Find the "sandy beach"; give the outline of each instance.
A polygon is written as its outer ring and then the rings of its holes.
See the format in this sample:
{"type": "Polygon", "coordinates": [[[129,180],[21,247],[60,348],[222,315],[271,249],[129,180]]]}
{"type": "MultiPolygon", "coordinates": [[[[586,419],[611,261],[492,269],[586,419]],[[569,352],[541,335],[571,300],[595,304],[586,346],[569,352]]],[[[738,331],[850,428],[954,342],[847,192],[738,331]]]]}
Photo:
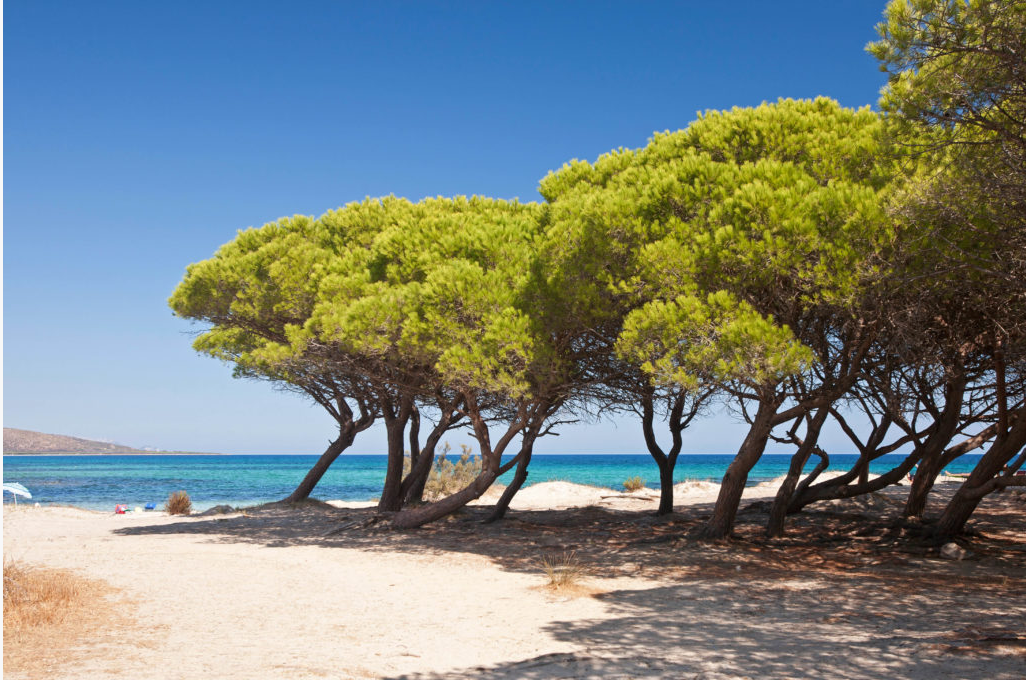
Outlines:
{"type": "MultiPolygon", "coordinates": [[[[906,539],[887,527],[900,510],[901,486],[866,499],[830,504],[793,520],[788,537],[771,543],[759,539],[765,509],[757,504],[740,514],[735,542],[700,544],[684,536],[709,511],[717,489],[712,483],[679,485],[677,513],[663,519],[652,516],[658,494],[647,489],[631,495],[556,481],[527,487],[516,498],[506,521],[484,526],[487,499],[447,520],[413,531],[395,532],[369,508],[345,503],[254,509],[228,515],[184,518],[155,513],[118,515],[61,507],[4,506],[4,560],[66,569],[108,585],[109,615],[70,649],[57,649],[28,668],[4,668],[8,678],[486,678],[881,678],[1020,678],[1026,676],[1026,527],[1023,494],[1007,493],[987,499],[977,518],[968,560],[941,560],[935,547],[906,539]],[[542,562],[572,555],[585,573],[576,592],[548,590],[542,562]],[[860,512],[874,515],[869,533],[860,512]]],[[[774,486],[748,488],[748,501],[769,498],[774,486]]]]}

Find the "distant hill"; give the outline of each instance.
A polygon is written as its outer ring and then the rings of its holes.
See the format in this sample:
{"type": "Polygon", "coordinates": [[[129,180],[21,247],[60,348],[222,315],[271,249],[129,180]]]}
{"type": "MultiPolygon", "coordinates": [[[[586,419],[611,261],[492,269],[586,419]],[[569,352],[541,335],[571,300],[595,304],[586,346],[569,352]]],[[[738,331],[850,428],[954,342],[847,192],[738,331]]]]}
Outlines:
{"type": "Polygon", "coordinates": [[[62,435],[49,434],[5,427],[3,431],[3,453],[8,454],[80,453],[85,454],[128,454],[155,453],[152,451],[145,451],[115,444],[62,435]]]}

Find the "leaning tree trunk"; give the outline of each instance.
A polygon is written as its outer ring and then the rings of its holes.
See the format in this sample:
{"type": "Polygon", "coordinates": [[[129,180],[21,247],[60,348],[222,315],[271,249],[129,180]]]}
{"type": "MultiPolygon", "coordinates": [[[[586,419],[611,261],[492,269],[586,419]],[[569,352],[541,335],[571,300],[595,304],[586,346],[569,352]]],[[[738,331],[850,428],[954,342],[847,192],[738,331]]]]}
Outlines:
{"type": "MultiPolygon", "coordinates": [[[[437,445],[444,433],[461,418],[454,411],[442,409],[439,421],[429,434],[423,448],[414,442],[414,433],[411,427],[411,451],[418,449],[418,456],[416,460],[411,459],[411,470],[402,482],[400,490],[404,506],[422,501],[425,488],[434,462],[437,445]]],[[[419,416],[416,422],[419,430],[419,416]]]]}
{"type": "Polygon", "coordinates": [[[962,408],[965,385],[965,378],[958,378],[948,384],[945,391],[945,406],[938,419],[937,426],[924,444],[921,457],[908,495],[903,513],[904,517],[921,517],[926,507],[928,496],[944,466],[943,456],[945,449],[957,431],[962,408]]]}
{"type": "Polygon", "coordinates": [[[729,537],[732,531],[738,508],[748,478],[748,474],[761,457],[773,427],[773,420],[777,407],[776,402],[763,400],[759,402],[759,407],[748,433],[737,454],[724,475],[712,516],[698,532],[698,538],[715,540],[729,537]]]}
{"type": "MultiPolygon", "coordinates": [[[[429,504],[405,509],[394,516],[392,522],[395,527],[404,529],[418,527],[441,518],[463,507],[468,503],[478,498],[488,489],[498,476],[501,470],[501,456],[518,432],[523,430],[528,411],[522,406],[517,416],[493,448],[490,441],[488,424],[481,414],[478,406],[471,398],[465,404],[481,452],[482,462],[482,471],[467,487],[456,493],[429,504]]],[[[538,407],[535,414],[543,421],[546,412],[544,408],[538,407]]]]}
{"type": "MultiPolygon", "coordinates": [[[[494,507],[492,512],[484,523],[491,523],[503,519],[513,498],[522,487],[528,476],[528,468],[533,452],[533,446],[538,436],[538,432],[542,423],[538,422],[524,433],[521,443],[521,449],[516,458],[516,471],[513,479],[503,492],[499,500],[494,507]]],[[[508,464],[499,470],[499,475],[504,474],[508,468],[508,464]]]]}
{"type": "Polygon", "coordinates": [[[783,535],[787,511],[805,465],[816,447],[821,429],[829,412],[828,407],[822,407],[809,422],[805,438],[801,442],[797,451],[792,458],[788,473],[777,492],[771,508],[767,524],[766,535],[771,538],[783,535]]]}
{"type": "Polygon", "coordinates": [[[998,438],[987,453],[983,456],[970,474],[969,478],[960,486],[945,508],[935,528],[937,536],[942,539],[951,538],[962,533],[967,522],[984,496],[1000,487],[992,482],[1002,470],[1026,445],[1026,409],[1020,409],[1015,423],[1005,435],[998,438]]]}
{"type": "Polygon", "coordinates": [[[525,443],[519,454],[515,473],[513,478],[502,494],[485,523],[493,523],[504,518],[511,502],[515,495],[522,487],[528,476],[528,467],[532,455],[533,441],[529,444],[525,443]]]}
{"type": "Polygon", "coordinates": [[[496,478],[495,470],[485,470],[469,485],[460,491],[430,504],[404,509],[393,518],[393,525],[402,529],[415,528],[439,519],[463,507],[468,503],[478,498],[489,488],[496,478]]]}
{"type": "Polygon", "coordinates": [[[356,433],[355,427],[350,427],[346,432],[330,443],[325,451],[292,493],[281,502],[288,503],[297,503],[307,499],[317,484],[338,456],[354,442],[356,433]]]}

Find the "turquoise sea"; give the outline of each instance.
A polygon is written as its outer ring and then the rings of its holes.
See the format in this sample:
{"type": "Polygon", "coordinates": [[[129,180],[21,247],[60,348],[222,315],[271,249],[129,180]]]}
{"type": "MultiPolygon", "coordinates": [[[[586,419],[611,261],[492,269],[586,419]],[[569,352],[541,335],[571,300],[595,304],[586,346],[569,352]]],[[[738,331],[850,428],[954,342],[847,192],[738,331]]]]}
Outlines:
{"type": "MultiPolygon", "coordinates": [[[[151,502],[161,504],[173,490],[185,489],[199,511],[217,504],[246,505],[278,500],[288,495],[318,458],[310,455],[152,455],[146,456],[76,455],[72,456],[3,456],[3,481],[21,483],[31,491],[34,501],[43,504],[66,504],[89,509],[110,510],[120,502],[133,507],[151,502]]],[[[649,455],[574,455],[536,455],[532,460],[527,484],[556,480],[620,489],[624,480],[640,475],[650,488],[658,488],[658,470],[649,455]]],[[[376,499],[380,494],[386,459],[383,455],[341,455],[316,488],[313,497],[357,501],[376,499]]],[[[695,480],[720,481],[733,455],[695,454],[679,458],[674,481],[695,480]]],[[[749,484],[785,475],[791,456],[782,454],[766,454],[750,474],[749,484]]],[[[969,472],[981,456],[977,454],[964,456],[948,467],[948,472],[969,472]]],[[[873,473],[882,473],[896,465],[903,457],[891,454],[872,463],[873,473]]],[[[856,455],[833,455],[830,469],[847,470],[856,461],[856,455]]],[[[499,481],[506,482],[512,477],[512,471],[499,481]]],[[[4,502],[11,502],[10,494],[5,494],[4,502]]]]}

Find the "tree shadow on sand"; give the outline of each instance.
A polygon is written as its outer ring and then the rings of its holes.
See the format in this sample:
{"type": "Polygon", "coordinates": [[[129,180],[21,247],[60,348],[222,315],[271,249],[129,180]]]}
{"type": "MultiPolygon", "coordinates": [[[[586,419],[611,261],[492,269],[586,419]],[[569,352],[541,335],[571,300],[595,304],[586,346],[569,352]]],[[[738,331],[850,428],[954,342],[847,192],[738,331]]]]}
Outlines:
{"type": "MultiPolygon", "coordinates": [[[[757,504],[739,516],[736,538],[732,542],[700,543],[686,537],[702,521],[703,507],[665,517],[593,507],[559,511],[516,512],[500,523],[481,524],[489,508],[468,508],[451,518],[416,530],[398,531],[373,510],[345,510],[314,502],[300,507],[273,505],[246,510],[244,514],[120,528],[117,535],[193,534],[218,543],[248,543],[271,547],[306,546],[420,554],[465,553],[486,556],[502,569],[541,576],[541,559],[572,551],[594,581],[620,576],[651,578],[652,588],[609,588],[595,596],[605,604],[610,618],[553,622],[538,634],[573,645],[581,651],[512,661],[489,667],[401,676],[410,680],[534,678],[760,678],[825,677],[836,678],[970,678],[986,667],[988,679],[1026,676],[1026,613],[1019,601],[1026,590],[1026,522],[1022,498],[1002,494],[981,507],[974,536],[965,542],[974,556],[963,563],[938,559],[936,545],[922,538],[915,525],[899,520],[896,509],[874,508],[869,515],[855,503],[807,512],[791,521],[787,538],[768,541],[761,536],[766,515],[757,504]]],[[[505,656],[497,642],[496,658],[505,656]]]]}

